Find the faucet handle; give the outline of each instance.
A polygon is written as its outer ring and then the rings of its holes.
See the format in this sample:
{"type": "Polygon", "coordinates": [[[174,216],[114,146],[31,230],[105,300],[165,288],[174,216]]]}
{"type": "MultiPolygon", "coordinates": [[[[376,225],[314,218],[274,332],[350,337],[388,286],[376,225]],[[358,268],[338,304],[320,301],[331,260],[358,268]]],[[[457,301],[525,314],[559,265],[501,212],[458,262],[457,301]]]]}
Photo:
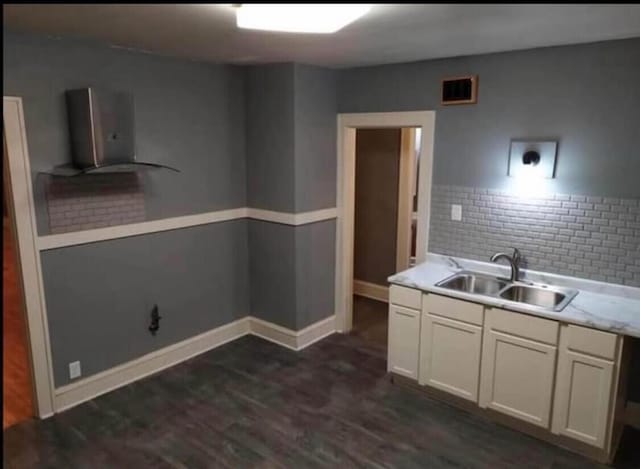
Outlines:
{"type": "Polygon", "coordinates": [[[515,263],[519,263],[522,257],[520,252],[517,248],[513,247],[512,246],[513,252],[513,254],[512,259],[513,259],[515,263]]]}

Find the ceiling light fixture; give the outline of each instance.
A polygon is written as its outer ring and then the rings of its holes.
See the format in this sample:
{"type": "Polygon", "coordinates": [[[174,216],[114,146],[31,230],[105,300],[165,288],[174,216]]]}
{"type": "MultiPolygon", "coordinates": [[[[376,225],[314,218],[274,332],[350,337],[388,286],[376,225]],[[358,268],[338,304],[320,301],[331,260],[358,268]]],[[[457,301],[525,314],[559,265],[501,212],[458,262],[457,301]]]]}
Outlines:
{"type": "Polygon", "coordinates": [[[241,4],[236,6],[236,19],[238,28],[272,31],[303,33],[334,33],[366,14],[370,9],[372,5],[364,4],[241,4]]]}

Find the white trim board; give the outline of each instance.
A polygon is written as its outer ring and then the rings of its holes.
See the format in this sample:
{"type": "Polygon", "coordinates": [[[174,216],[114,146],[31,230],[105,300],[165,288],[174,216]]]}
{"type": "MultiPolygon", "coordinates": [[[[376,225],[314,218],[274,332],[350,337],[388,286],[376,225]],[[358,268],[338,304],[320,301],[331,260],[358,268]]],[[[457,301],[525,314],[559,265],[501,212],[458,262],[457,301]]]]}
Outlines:
{"type": "Polygon", "coordinates": [[[348,332],[352,329],[353,295],[354,217],[355,205],[355,161],[356,133],[357,129],[370,128],[398,128],[417,127],[421,128],[420,161],[418,179],[418,194],[416,246],[416,262],[420,263],[425,259],[428,242],[429,224],[429,213],[432,179],[433,154],[435,121],[435,111],[410,111],[412,112],[359,113],[339,114],[337,118],[337,196],[335,294],[335,304],[339,331],[348,332]]]}
{"type": "Polygon", "coordinates": [[[11,219],[19,268],[22,302],[26,319],[25,323],[28,339],[30,372],[32,377],[34,412],[37,416],[44,418],[51,415],[54,410],[53,393],[54,388],[46,306],[44,295],[40,258],[37,245],[38,240],[37,235],[30,166],[22,100],[16,97],[3,97],[3,132],[4,140],[3,165],[6,187],[6,206],[8,214],[11,219]]]}
{"type": "Polygon", "coordinates": [[[294,331],[263,320],[255,317],[250,317],[251,331],[252,334],[296,351],[299,351],[320,340],[335,332],[336,332],[335,315],[332,315],[303,329],[298,331],[294,331]]]}
{"type": "Polygon", "coordinates": [[[248,316],[177,343],[86,378],[55,389],[54,404],[55,412],[61,412],[106,393],[163,370],[232,341],[249,334],[257,336],[295,351],[301,350],[335,332],[335,315],[332,315],[299,331],[294,331],[254,317],[248,316]]]}
{"type": "Polygon", "coordinates": [[[40,236],[38,242],[39,250],[45,250],[90,243],[113,239],[140,235],[189,227],[212,223],[221,222],[245,218],[247,213],[247,208],[232,209],[163,219],[158,220],[93,229],[53,235],[40,236]]]}
{"type": "Polygon", "coordinates": [[[233,209],[223,210],[137,223],[51,235],[39,236],[37,242],[40,251],[127,237],[142,235],[165,231],[247,218],[296,226],[333,219],[337,217],[337,208],[330,208],[307,212],[294,213],[279,212],[242,207],[233,209]]]}
{"type": "Polygon", "coordinates": [[[337,218],[337,208],[330,208],[307,212],[294,213],[278,212],[252,208],[247,208],[248,213],[246,217],[253,219],[296,226],[324,221],[337,218]]]}
{"type": "Polygon", "coordinates": [[[389,295],[389,290],[388,286],[380,285],[360,280],[354,279],[353,284],[353,291],[354,295],[362,296],[368,298],[388,303],[389,295]]]}

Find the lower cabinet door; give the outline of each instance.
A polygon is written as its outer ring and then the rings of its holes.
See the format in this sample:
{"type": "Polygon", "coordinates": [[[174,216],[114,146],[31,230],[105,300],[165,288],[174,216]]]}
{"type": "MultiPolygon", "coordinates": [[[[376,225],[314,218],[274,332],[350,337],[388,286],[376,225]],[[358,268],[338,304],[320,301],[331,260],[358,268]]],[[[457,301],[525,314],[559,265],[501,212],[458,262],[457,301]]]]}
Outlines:
{"type": "Polygon", "coordinates": [[[559,356],[552,432],[562,434],[601,448],[605,447],[613,381],[614,363],[609,361],[566,350],[562,350],[559,356]]]}
{"type": "Polygon", "coordinates": [[[418,368],[420,349],[420,311],[414,310],[391,304],[390,303],[389,311],[388,352],[388,371],[416,380],[418,380],[418,368]]]}
{"type": "Polygon", "coordinates": [[[427,313],[423,313],[422,322],[420,368],[420,384],[430,386],[478,403],[478,393],[482,336],[482,327],[458,321],[427,313]]]}
{"type": "Polygon", "coordinates": [[[485,328],[482,361],[480,396],[479,403],[481,407],[495,410],[544,428],[549,428],[553,393],[553,386],[557,348],[551,345],[485,328]]]}

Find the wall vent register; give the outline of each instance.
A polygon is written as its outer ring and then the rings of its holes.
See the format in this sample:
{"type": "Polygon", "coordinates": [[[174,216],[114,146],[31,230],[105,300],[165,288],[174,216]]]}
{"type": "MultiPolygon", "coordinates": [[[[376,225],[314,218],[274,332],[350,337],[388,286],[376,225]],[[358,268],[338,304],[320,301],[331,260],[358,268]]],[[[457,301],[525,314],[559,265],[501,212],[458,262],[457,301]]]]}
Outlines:
{"type": "Polygon", "coordinates": [[[475,104],[477,101],[478,75],[469,76],[448,78],[442,80],[441,100],[441,104],[445,105],[460,104],[475,104]]]}

